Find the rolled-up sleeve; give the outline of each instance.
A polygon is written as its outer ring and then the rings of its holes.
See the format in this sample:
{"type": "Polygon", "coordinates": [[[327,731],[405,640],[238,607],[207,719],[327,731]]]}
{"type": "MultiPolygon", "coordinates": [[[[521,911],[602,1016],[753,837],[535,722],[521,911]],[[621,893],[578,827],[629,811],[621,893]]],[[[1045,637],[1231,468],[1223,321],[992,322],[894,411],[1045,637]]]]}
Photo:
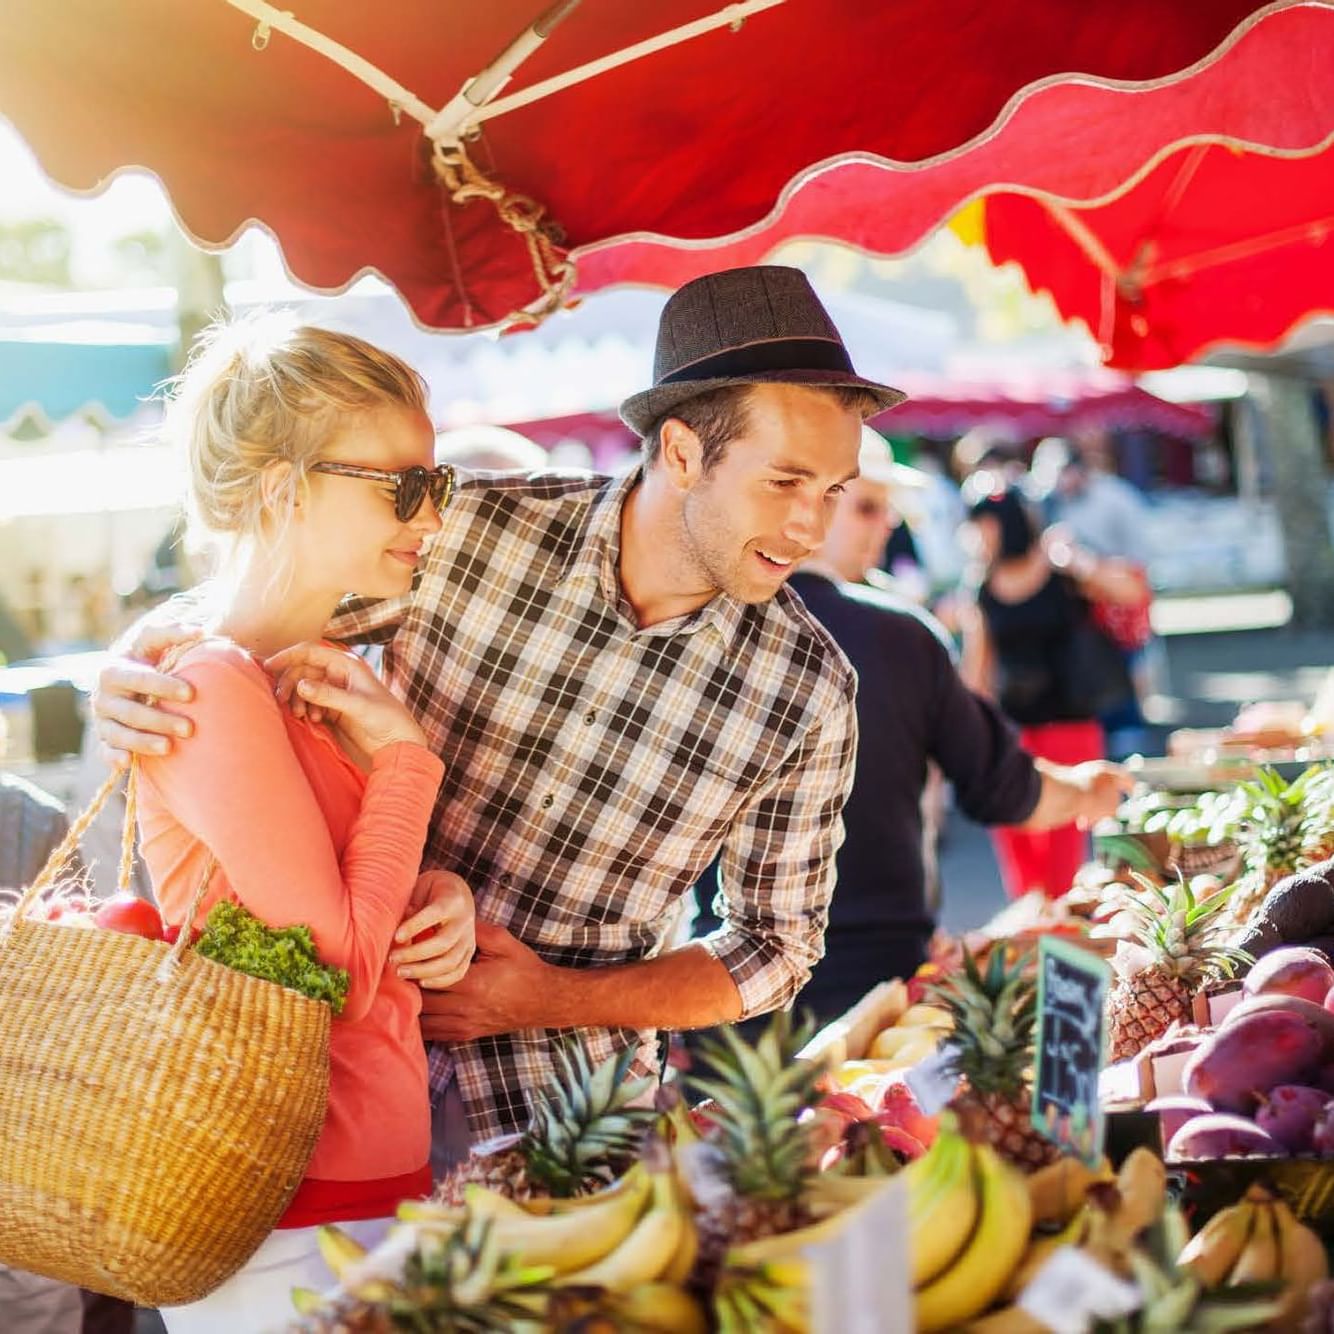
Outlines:
{"type": "Polygon", "coordinates": [[[812,724],[769,781],[755,792],[732,825],[720,857],[720,929],[701,941],[729,972],[742,997],[742,1019],[784,1008],[793,1001],[824,952],[824,937],[835,876],[835,855],[844,838],[841,813],[853,780],[857,741],[854,676],[849,672],[839,695],[832,690],[823,707],[811,710],[812,724]]]}

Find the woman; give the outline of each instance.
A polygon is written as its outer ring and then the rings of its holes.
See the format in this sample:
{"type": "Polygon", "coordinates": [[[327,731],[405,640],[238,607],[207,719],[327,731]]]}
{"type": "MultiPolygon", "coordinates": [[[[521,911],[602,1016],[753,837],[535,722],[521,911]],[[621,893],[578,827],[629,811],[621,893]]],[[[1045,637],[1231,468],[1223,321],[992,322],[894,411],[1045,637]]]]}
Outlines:
{"type": "MultiPolygon", "coordinates": [[[[142,849],[165,920],[182,922],[211,855],[217,861],[198,921],[223,897],[238,902],[270,926],[309,925],[321,959],[351,974],[346,1007],[332,1025],[329,1112],[307,1174],[279,1227],[241,1272],[201,1302],[163,1312],[171,1334],[270,1328],[290,1315],[290,1288],[328,1283],[314,1240],[319,1223],[336,1222],[367,1244],[384,1235],[399,1199],[429,1191],[430,1116],[416,968],[394,966],[394,941],[410,940],[433,916],[404,918],[420,901],[419,864],[443,767],[409,712],[359,659],[333,646],[314,644],[341,598],[351,591],[380,598],[405,594],[426,544],[437,534],[452,473],[432,467],[433,435],[421,379],[398,359],[354,338],[267,318],[213,331],[172,389],[165,426],[186,454],[192,526],[220,543],[222,564],[208,600],[208,632],[180,658],[174,672],[193,688],[192,703],[176,705],[183,739],[140,765],[139,810],[142,849]],[[287,648],[313,659],[317,674],[297,687],[323,720],[297,719],[277,702],[269,671],[282,670],[287,648]]],[[[472,946],[470,902],[458,921],[446,983],[460,976],[472,946]]]]}
{"type": "MultiPolygon", "coordinates": [[[[1131,570],[1114,561],[1099,561],[1064,544],[1045,546],[1027,505],[1016,487],[989,483],[985,473],[973,478],[965,537],[976,565],[976,600],[964,618],[963,677],[973,690],[995,697],[1008,717],[1019,726],[1021,743],[1031,755],[1065,766],[1104,757],[1104,737],[1097,717],[1130,695],[1132,685],[1119,649],[1092,623],[1092,602],[1118,603],[1139,598],[1141,589],[1131,570]]],[[[1052,899],[1067,892],[1087,854],[1086,834],[1071,824],[1041,831],[998,828],[992,833],[1007,893],[1013,898],[1036,889],[1052,899]]]]}

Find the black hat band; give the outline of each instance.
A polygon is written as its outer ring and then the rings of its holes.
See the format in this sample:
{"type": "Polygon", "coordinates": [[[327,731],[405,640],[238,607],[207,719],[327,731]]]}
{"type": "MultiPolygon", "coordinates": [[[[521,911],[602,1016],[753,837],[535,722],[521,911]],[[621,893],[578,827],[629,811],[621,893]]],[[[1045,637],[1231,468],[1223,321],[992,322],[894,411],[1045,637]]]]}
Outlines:
{"type": "Polygon", "coordinates": [[[737,378],[769,372],[798,370],[835,372],[854,375],[852,363],[843,345],[825,338],[786,338],[759,342],[725,350],[694,362],[659,379],[659,386],[695,381],[724,378],[737,378]]]}

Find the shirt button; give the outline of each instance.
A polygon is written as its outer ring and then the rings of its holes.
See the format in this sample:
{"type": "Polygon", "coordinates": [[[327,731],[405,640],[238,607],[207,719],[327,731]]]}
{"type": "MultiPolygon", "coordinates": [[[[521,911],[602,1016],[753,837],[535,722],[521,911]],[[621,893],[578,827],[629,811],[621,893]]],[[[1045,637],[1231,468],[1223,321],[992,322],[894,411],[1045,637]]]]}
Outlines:
{"type": "Polygon", "coordinates": [[[596,720],[596,711],[591,710],[584,716],[584,723],[587,725],[592,725],[596,720]]]}
{"type": "Polygon", "coordinates": [[[513,882],[513,875],[508,872],[504,872],[500,877],[501,884],[505,886],[510,886],[513,882]]]}
{"type": "Polygon", "coordinates": [[[541,800],[540,806],[544,809],[548,809],[554,804],[554,797],[550,794],[546,794],[541,800]]]}

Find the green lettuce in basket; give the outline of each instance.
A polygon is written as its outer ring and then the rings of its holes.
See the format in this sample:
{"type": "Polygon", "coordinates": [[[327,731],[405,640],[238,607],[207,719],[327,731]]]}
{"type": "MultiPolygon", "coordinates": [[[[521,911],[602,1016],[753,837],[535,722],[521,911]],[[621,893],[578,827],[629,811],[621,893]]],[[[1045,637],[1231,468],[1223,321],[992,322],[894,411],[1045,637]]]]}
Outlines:
{"type": "Polygon", "coordinates": [[[240,972],[280,984],[316,1000],[327,1002],[337,1016],[344,1007],[349,987],[349,972],[320,963],[309,927],[270,928],[240,905],[222,900],[211,909],[195,948],[201,955],[240,972]]]}

